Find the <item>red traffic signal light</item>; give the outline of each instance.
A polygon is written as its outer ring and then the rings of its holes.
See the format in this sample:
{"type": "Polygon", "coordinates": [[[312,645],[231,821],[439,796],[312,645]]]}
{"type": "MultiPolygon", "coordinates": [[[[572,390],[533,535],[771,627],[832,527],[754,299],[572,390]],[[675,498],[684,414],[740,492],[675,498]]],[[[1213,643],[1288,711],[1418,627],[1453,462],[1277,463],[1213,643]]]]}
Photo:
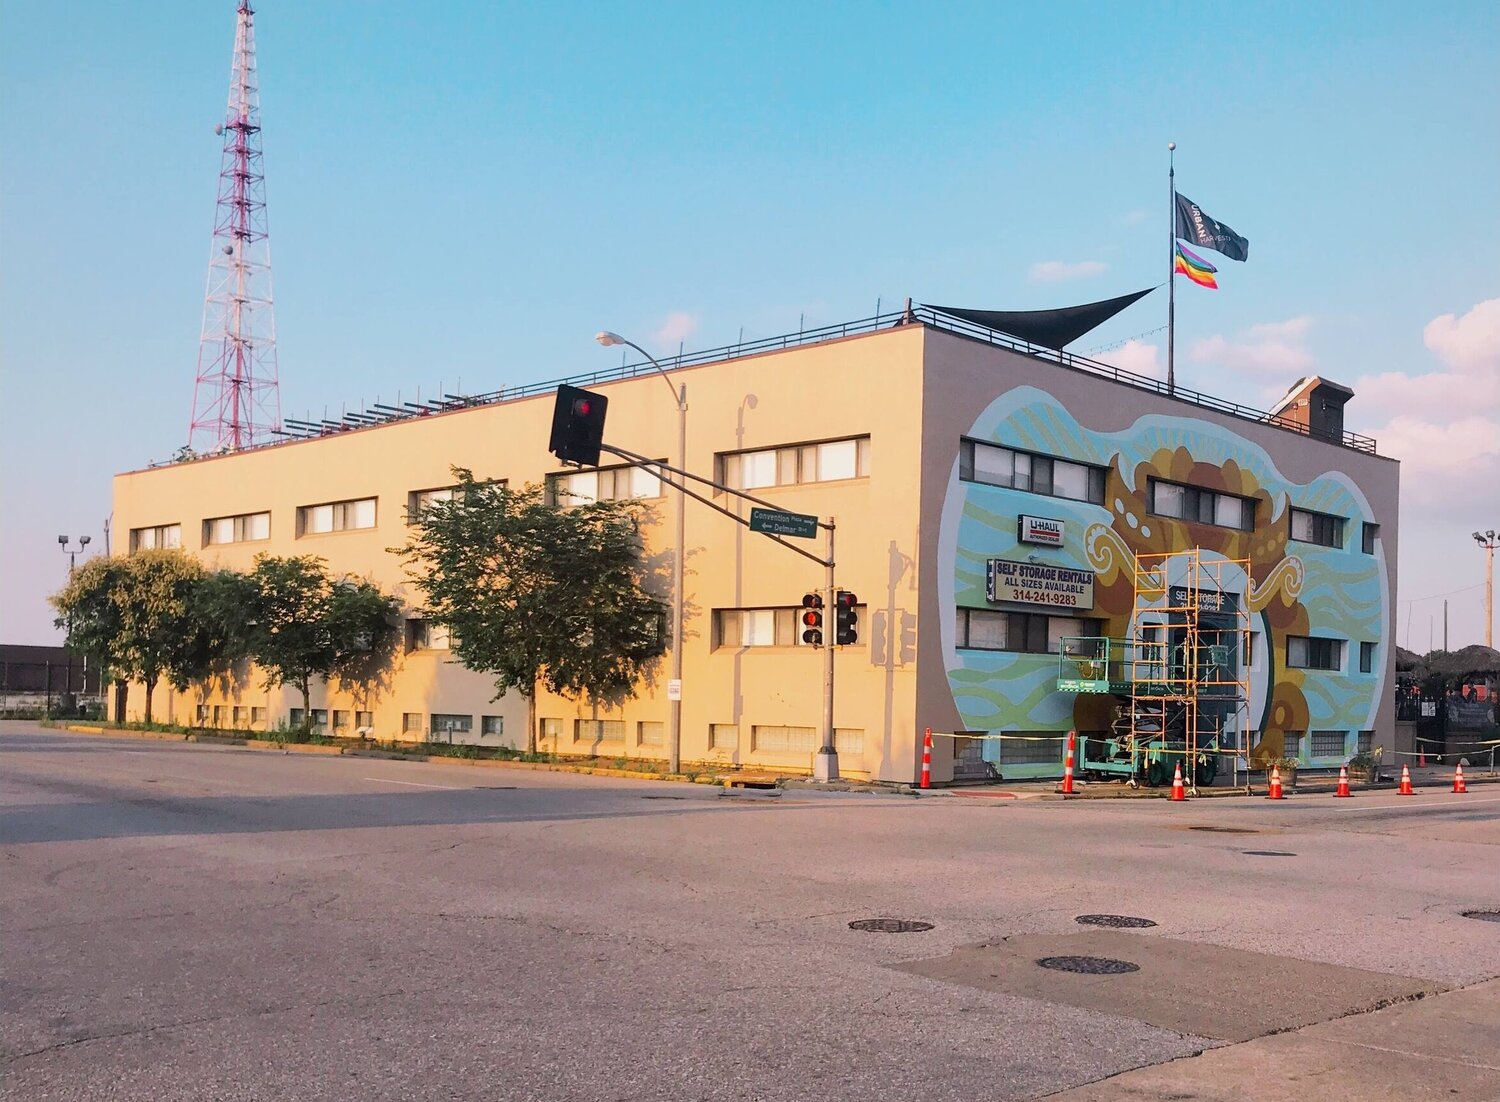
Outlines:
{"type": "Polygon", "coordinates": [[[591,466],[598,465],[603,436],[608,399],[603,395],[564,384],[558,387],[548,449],[562,462],[591,466]]]}
{"type": "Polygon", "coordinates": [[[823,599],[818,593],[808,593],[802,599],[803,612],[801,616],[801,622],[804,627],[801,638],[803,643],[821,647],[823,638],[822,630],[823,624],[823,599]]]}
{"type": "Polygon", "coordinates": [[[858,620],[856,609],[858,597],[850,591],[838,590],[835,596],[835,643],[840,646],[856,644],[858,640],[857,628],[858,620]]]}

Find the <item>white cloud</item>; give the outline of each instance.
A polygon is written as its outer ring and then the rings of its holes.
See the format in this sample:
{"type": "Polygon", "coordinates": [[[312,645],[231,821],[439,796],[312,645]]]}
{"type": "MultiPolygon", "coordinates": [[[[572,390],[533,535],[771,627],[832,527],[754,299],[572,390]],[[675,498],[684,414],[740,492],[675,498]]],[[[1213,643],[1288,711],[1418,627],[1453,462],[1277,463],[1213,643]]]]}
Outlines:
{"type": "Polygon", "coordinates": [[[1130,339],[1121,346],[1093,357],[1099,361],[1132,373],[1156,379],[1165,379],[1165,366],[1161,359],[1159,346],[1143,342],[1137,339],[1130,339]]]}
{"type": "Polygon", "coordinates": [[[1479,302],[1460,319],[1451,314],[1442,315],[1430,322],[1423,330],[1424,344],[1457,372],[1466,374],[1493,373],[1500,369],[1500,298],[1479,302]]]}
{"type": "Polygon", "coordinates": [[[1046,283],[1055,283],[1096,276],[1107,270],[1107,265],[1103,262],[1092,260],[1076,262],[1068,262],[1053,260],[1033,264],[1029,270],[1028,277],[1031,282],[1046,283]]]}
{"type": "Polygon", "coordinates": [[[1314,320],[1311,316],[1305,315],[1279,322],[1265,323],[1252,326],[1245,332],[1251,339],[1263,341],[1301,341],[1311,329],[1314,320]]]}
{"type": "Polygon", "coordinates": [[[663,323],[652,335],[657,344],[674,346],[684,341],[698,331],[698,320],[695,315],[681,311],[675,311],[668,314],[663,323]]]}
{"type": "Polygon", "coordinates": [[[1295,323],[1285,322],[1254,327],[1234,340],[1218,335],[1194,342],[1189,353],[1193,360],[1206,363],[1216,363],[1226,368],[1282,376],[1287,386],[1309,372],[1315,361],[1298,336],[1262,336],[1256,332],[1262,329],[1274,334],[1295,323]]]}

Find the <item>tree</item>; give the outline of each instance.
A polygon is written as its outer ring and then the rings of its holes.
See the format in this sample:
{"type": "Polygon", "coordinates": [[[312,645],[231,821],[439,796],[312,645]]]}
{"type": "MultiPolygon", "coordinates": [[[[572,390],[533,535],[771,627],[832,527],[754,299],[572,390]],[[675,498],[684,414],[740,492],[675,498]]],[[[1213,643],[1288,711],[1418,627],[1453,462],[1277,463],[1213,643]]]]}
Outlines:
{"type": "Polygon", "coordinates": [[[228,674],[236,664],[249,655],[251,621],[253,614],[255,587],[250,577],[232,570],[222,569],[202,574],[190,588],[186,596],[186,614],[182,628],[171,646],[164,671],[170,684],[179,691],[186,691],[193,682],[204,682],[228,674]]]}
{"type": "Polygon", "coordinates": [[[528,705],[528,749],[535,753],[537,740],[536,697],[541,687],[564,696],[612,700],[633,695],[649,666],[663,651],[664,604],[649,592],[640,536],[641,503],[632,501],[601,501],[561,507],[547,503],[542,487],[532,484],[516,490],[501,482],[477,482],[468,470],[454,469],[459,485],[451,500],[433,503],[414,519],[407,544],[395,550],[403,556],[430,621],[450,628],[452,652],[467,667],[493,676],[498,698],[511,689],[522,694],[528,705]]]}
{"type": "Polygon", "coordinates": [[[162,675],[174,669],[181,658],[182,638],[193,631],[190,607],[193,590],[205,574],[202,565],[178,549],[153,549],[121,558],[92,560],[74,573],[65,589],[52,599],[60,614],[58,624],[69,631],[69,641],[76,649],[98,654],[104,667],[116,676],[141,680],[145,693],[144,721],[151,723],[153,692],[162,675]]]}
{"type": "Polygon", "coordinates": [[[330,576],[324,560],[316,556],[280,557],[257,555],[249,579],[252,590],[252,622],[248,634],[248,653],[265,674],[267,690],[286,684],[301,691],[304,732],[311,728],[310,683],[314,677],[328,678],[358,669],[368,654],[381,651],[395,630],[395,602],[370,581],[330,576]]]}

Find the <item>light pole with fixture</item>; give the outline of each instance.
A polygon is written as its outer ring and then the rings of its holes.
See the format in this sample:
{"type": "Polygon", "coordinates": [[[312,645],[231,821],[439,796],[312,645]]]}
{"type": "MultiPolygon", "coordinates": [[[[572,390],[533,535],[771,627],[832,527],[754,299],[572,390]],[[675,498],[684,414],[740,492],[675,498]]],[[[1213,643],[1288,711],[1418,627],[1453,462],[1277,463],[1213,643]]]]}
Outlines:
{"type": "Polygon", "coordinates": [[[1474,539],[1486,552],[1485,613],[1485,646],[1493,648],[1493,575],[1494,553],[1497,543],[1497,533],[1493,528],[1482,533],[1476,531],[1472,534],[1474,539]]]}
{"type": "MultiPolygon", "coordinates": [[[[80,536],[78,549],[70,548],[70,536],[60,534],[57,538],[60,549],[69,556],[69,578],[75,573],[77,555],[84,552],[91,541],[91,537],[87,535],[80,536]]],[[[67,680],[64,692],[65,708],[67,699],[71,696],[73,691],[72,668],[72,653],[71,640],[65,647],[68,656],[67,673],[67,680]]],[[[48,712],[51,710],[50,678],[49,677],[48,696],[48,712]]],[[[87,656],[84,657],[84,678],[87,682],[87,656]]],[[[69,632],[71,636],[71,623],[69,632]]]]}
{"type": "MultiPolygon", "coordinates": [[[[671,610],[672,619],[671,638],[671,680],[668,687],[669,719],[667,736],[669,771],[674,774],[680,771],[681,735],[681,706],[683,651],[685,525],[685,494],[680,491],[676,494],[675,525],[675,542],[671,610]]],[[[674,384],[665,368],[652,356],[637,344],[613,332],[601,331],[594,337],[602,347],[623,346],[633,349],[649,361],[671,389],[678,412],[678,431],[677,468],[686,468],[686,417],[687,411],[686,384],[674,384]]]]}
{"type": "Polygon", "coordinates": [[[84,535],[79,538],[79,546],[76,550],[69,547],[70,537],[66,535],[58,535],[57,540],[62,551],[70,556],[69,574],[71,576],[76,566],[76,559],[77,555],[84,552],[91,541],[91,536],[84,535]]]}

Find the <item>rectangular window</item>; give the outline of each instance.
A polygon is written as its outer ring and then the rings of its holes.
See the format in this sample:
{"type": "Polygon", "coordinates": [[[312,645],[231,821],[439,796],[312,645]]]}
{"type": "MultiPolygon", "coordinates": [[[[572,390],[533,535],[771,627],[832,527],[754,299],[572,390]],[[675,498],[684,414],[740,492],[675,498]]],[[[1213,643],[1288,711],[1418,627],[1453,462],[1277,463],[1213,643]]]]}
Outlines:
{"type": "Polygon", "coordinates": [[[1360,642],[1360,671],[1364,673],[1373,672],[1375,663],[1376,649],[1376,644],[1372,642],[1360,642]]]}
{"type": "Polygon", "coordinates": [[[579,719],[575,721],[575,741],[585,742],[606,741],[625,741],[625,723],[620,720],[579,719]]]}
{"type": "Polygon", "coordinates": [[[783,753],[812,752],[818,748],[818,736],[816,728],[810,727],[775,725],[753,725],[752,730],[752,750],[783,753]]]}
{"type": "Polygon", "coordinates": [[[835,728],[835,747],[841,753],[857,754],[863,752],[863,743],[864,729],[835,728]]]}
{"type": "Polygon", "coordinates": [[[424,490],[413,491],[408,494],[407,517],[407,523],[411,524],[431,505],[438,502],[452,501],[458,488],[454,487],[444,487],[424,490]]]}
{"type": "Polygon", "coordinates": [[[710,724],[709,745],[711,750],[737,751],[739,744],[739,735],[738,724],[710,724]]]}
{"type": "Polygon", "coordinates": [[[540,718],[540,738],[544,740],[549,739],[553,740],[554,746],[561,736],[562,722],[559,718],[540,718]]]}
{"type": "Polygon", "coordinates": [[[317,731],[321,731],[327,728],[328,718],[328,711],[325,709],[313,709],[311,713],[312,719],[311,725],[313,730],[317,731]]]}
{"type": "Polygon", "coordinates": [[[1370,555],[1375,554],[1377,540],[1379,532],[1379,525],[1370,523],[1362,523],[1362,553],[1370,555]]]}
{"type": "Polygon", "coordinates": [[[1311,756],[1315,758],[1343,757],[1345,750],[1345,732],[1341,731],[1314,730],[1310,732],[1311,756]]]}
{"type": "Polygon", "coordinates": [[[212,546],[244,542],[264,541],[270,539],[270,512],[261,512],[203,520],[203,546],[212,546]]]}
{"type": "Polygon", "coordinates": [[[1207,524],[1241,530],[1251,530],[1254,525],[1254,501],[1235,495],[1193,486],[1151,479],[1148,488],[1150,499],[1149,511],[1153,514],[1192,523],[1207,524]]]}
{"type": "Polygon", "coordinates": [[[237,728],[245,727],[250,710],[245,707],[236,705],[233,709],[232,719],[233,725],[237,728]]]}
{"type": "Polygon", "coordinates": [[[1105,491],[1105,469],[1094,466],[964,439],[960,444],[960,477],[965,480],[1098,504],[1103,504],[1105,491]]]}
{"type": "Polygon", "coordinates": [[[746,490],[779,486],[846,480],[868,477],[870,461],[870,438],[866,436],[825,442],[722,454],[718,458],[719,481],[733,488],[746,490]]]}
{"type": "Polygon", "coordinates": [[[289,715],[289,723],[291,727],[296,728],[302,725],[304,713],[301,708],[291,708],[289,715]]]}
{"type": "Polygon", "coordinates": [[[1342,653],[1343,641],[1334,639],[1309,637],[1287,636],[1287,664],[1289,668],[1326,670],[1338,670],[1342,668],[1342,653]]]}
{"type": "Polygon", "coordinates": [[[638,745],[658,747],[664,745],[664,724],[659,721],[642,721],[637,724],[637,737],[638,745]]]}
{"type": "Polygon", "coordinates": [[[348,734],[350,729],[350,712],[347,710],[333,710],[332,715],[332,730],[336,733],[348,734]]]}
{"type": "Polygon", "coordinates": [[[217,728],[223,729],[227,724],[229,714],[229,710],[228,706],[222,705],[213,705],[213,725],[217,728]]]}
{"type": "MultiPolygon", "coordinates": [[[[804,609],[796,608],[742,609],[714,609],[714,639],[716,647],[746,648],[751,647],[802,646],[803,629],[800,618],[804,609]]],[[[857,626],[866,624],[867,606],[856,606],[857,626]]],[[[826,636],[831,629],[832,615],[825,609],[823,629],[826,636]]]]}
{"type": "Polygon", "coordinates": [[[257,727],[263,727],[267,721],[267,708],[252,706],[250,710],[250,721],[252,726],[257,727]]]}
{"type": "Polygon", "coordinates": [[[956,645],[961,648],[1052,654],[1057,653],[1063,637],[1098,636],[1102,629],[1100,620],[1033,613],[1010,612],[990,609],[960,609],[956,611],[956,645]]]}
{"type": "Polygon", "coordinates": [[[502,736],[504,732],[503,716],[497,715],[483,715],[481,721],[481,736],[502,736]]]}
{"type": "Polygon", "coordinates": [[[546,481],[548,502],[555,506],[579,505],[599,501],[661,498],[663,494],[662,483],[655,473],[645,468],[633,466],[617,466],[548,475],[546,481]]]}
{"type": "Polygon", "coordinates": [[[450,630],[447,626],[420,619],[407,619],[407,651],[432,650],[451,650],[451,637],[450,630]]]}
{"type": "Polygon", "coordinates": [[[1301,756],[1301,734],[1297,732],[1284,732],[1284,743],[1283,756],[1291,759],[1300,760],[1301,756]]]}
{"type": "Polygon", "coordinates": [[[181,544],[181,524],[172,524],[152,527],[138,528],[130,530],[129,545],[130,552],[153,549],[178,548],[181,544]]]}
{"type": "Polygon", "coordinates": [[[1005,732],[1019,737],[1004,739],[1000,742],[999,759],[1002,764],[1020,765],[1027,764],[1062,764],[1065,738],[1046,732],[1005,732]]]}
{"type": "Polygon", "coordinates": [[[450,737],[455,734],[469,734],[472,729],[472,715],[462,714],[433,713],[431,717],[430,730],[434,738],[441,737],[450,737]]]}
{"type": "Polygon", "coordinates": [[[423,714],[419,713],[411,713],[403,713],[402,730],[404,734],[421,734],[423,729],[423,714]]]}
{"type": "Polygon", "coordinates": [[[1371,753],[1373,746],[1374,730],[1365,730],[1358,732],[1357,740],[1357,753],[1362,754],[1367,754],[1371,753]]]}
{"type": "Polygon", "coordinates": [[[367,498],[309,506],[298,507],[298,536],[362,529],[370,529],[376,526],[376,498],[367,498]]]}
{"type": "Polygon", "coordinates": [[[355,728],[356,732],[362,735],[366,735],[373,731],[374,724],[372,711],[355,711],[355,728]]]}
{"type": "Polygon", "coordinates": [[[1290,512],[1290,537],[1295,540],[1338,548],[1343,547],[1345,519],[1336,516],[1293,508],[1290,512]]]}

